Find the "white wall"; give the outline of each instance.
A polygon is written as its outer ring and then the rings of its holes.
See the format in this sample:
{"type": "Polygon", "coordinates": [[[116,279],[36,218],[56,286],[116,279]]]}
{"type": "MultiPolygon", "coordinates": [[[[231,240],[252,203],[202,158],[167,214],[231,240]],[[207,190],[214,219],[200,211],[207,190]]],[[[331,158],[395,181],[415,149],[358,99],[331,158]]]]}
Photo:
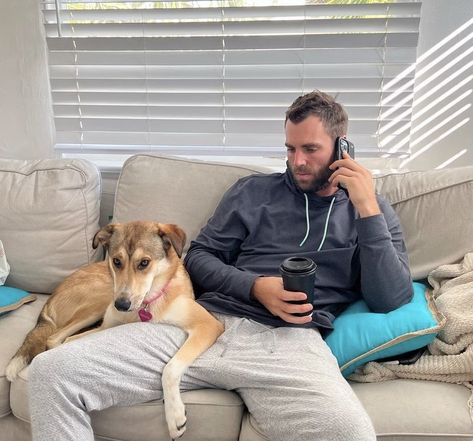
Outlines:
{"type": "Polygon", "coordinates": [[[424,0],[422,6],[414,101],[413,120],[410,143],[412,155],[412,160],[401,163],[401,167],[412,169],[427,169],[438,168],[457,155],[462,154],[446,167],[455,167],[473,164],[473,0],[424,0]],[[433,89],[444,82],[438,90],[433,89]]]}
{"type": "Polygon", "coordinates": [[[46,45],[43,34],[43,28],[40,16],[38,0],[0,0],[0,157],[21,159],[54,157],[54,126],[48,74],[46,45]]]}

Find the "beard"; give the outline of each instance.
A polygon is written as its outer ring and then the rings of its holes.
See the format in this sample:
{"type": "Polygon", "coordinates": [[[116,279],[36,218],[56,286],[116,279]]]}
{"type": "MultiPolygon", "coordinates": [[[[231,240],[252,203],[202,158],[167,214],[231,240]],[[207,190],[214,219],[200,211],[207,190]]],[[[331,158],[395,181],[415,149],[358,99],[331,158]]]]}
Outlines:
{"type": "Polygon", "coordinates": [[[298,188],[304,192],[311,193],[320,191],[326,189],[330,184],[328,178],[335,172],[328,168],[329,162],[318,172],[314,172],[308,168],[303,166],[301,167],[293,167],[288,162],[288,167],[292,173],[294,181],[298,188]],[[308,181],[304,182],[300,182],[297,177],[296,173],[304,173],[311,174],[312,178],[308,181]]]}

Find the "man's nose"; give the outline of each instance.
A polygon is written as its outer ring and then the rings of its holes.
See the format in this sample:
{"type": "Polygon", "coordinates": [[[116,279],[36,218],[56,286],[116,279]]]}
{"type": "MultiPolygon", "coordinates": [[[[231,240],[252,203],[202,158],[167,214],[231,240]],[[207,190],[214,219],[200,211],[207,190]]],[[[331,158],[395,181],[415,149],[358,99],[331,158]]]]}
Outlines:
{"type": "Polygon", "coordinates": [[[306,156],[304,152],[302,151],[297,151],[297,149],[294,153],[294,165],[297,166],[305,165],[306,163],[306,156]]]}

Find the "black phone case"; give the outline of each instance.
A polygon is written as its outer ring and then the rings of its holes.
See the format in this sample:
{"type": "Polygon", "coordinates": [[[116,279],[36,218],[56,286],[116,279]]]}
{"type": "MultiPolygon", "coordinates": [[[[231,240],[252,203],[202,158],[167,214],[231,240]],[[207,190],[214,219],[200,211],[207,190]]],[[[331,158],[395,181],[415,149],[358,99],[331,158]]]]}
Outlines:
{"type": "Polygon", "coordinates": [[[343,154],[342,156],[343,151],[346,151],[353,160],[355,157],[355,151],[354,144],[350,141],[345,138],[339,137],[337,137],[335,143],[335,160],[343,159],[343,154]]]}
{"type": "MultiPolygon", "coordinates": [[[[351,158],[354,159],[355,153],[354,144],[345,138],[337,137],[335,142],[334,157],[334,161],[337,160],[343,159],[343,154],[342,156],[343,151],[347,151],[351,158]]],[[[338,188],[344,190],[348,197],[348,190],[338,183],[338,188]]]]}

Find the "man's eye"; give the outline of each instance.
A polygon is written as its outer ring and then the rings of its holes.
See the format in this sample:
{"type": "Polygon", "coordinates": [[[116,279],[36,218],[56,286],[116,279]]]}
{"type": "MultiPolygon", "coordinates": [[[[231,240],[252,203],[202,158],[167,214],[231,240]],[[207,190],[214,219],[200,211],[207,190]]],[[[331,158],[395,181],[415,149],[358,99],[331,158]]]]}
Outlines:
{"type": "Polygon", "coordinates": [[[150,261],[147,259],[143,259],[138,266],[138,269],[143,269],[147,267],[149,265],[150,261]]]}
{"type": "Polygon", "coordinates": [[[113,263],[116,268],[121,268],[122,265],[120,259],[116,258],[113,258],[113,263]]]}

